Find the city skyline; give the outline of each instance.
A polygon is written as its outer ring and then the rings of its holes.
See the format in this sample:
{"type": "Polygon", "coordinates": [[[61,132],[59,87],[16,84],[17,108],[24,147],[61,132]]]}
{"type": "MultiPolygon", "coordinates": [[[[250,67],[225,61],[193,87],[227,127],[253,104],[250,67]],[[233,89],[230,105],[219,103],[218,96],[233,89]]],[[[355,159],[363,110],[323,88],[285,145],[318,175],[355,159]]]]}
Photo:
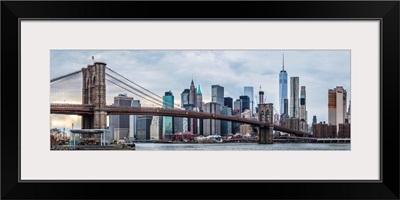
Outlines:
{"type": "MultiPolygon", "coordinates": [[[[279,73],[282,68],[282,53],[285,53],[285,69],[289,77],[299,76],[299,86],[307,86],[307,103],[308,121],[312,121],[311,116],[316,115],[319,121],[328,121],[328,89],[338,86],[343,86],[348,92],[349,100],[351,100],[350,75],[350,51],[238,51],[135,51],[75,51],[51,50],[50,78],[54,78],[80,69],[93,62],[91,58],[94,56],[94,60],[107,63],[107,66],[151,91],[161,96],[167,91],[171,90],[175,97],[175,103],[180,104],[180,94],[189,87],[193,77],[194,84],[201,87],[204,103],[211,102],[211,85],[219,85],[224,87],[224,97],[231,97],[234,101],[243,95],[243,86],[254,86],[254,95],[258,95],[259,87],[264,91],[267,103],[274,103],[275,108],[279,111],[279,73]]],[[[132,96],[136,100],[140,98],[128,93],[128,96],[132,96]]],[[[259,98],[253,97],[256,105],[259,98]]],[[[141,105],[146,106],[146,102],[141,100],[141,105]]]]}

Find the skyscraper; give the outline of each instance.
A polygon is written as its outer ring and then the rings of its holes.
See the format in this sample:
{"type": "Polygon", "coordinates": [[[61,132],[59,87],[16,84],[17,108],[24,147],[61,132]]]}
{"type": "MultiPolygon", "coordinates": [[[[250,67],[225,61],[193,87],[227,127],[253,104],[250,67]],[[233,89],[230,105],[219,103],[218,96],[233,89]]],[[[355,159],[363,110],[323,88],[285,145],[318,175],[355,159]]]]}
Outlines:
{"type": "MultiPolygon", "coordinates": [[[[114,139],[120,139],[127,138],[131,135],[129,134],[130,126],[130,116],[128,115],[113,115],[111,116],[110,117],[110,126],[111,132],[114,137],[114,139]]],[[[114,101],[113,105],[116,106],[131,106],[133,98],[134,97],[128,97],[127,94],[119,94],[118,96],[114,97],[114,101]]]]}
{"type": "Polygon", "coordinates": [[[234,105],[233,109],[236,110],[237,110],[241,113],[242,112],[241,105],[241,99],[236,99],[234,103],[234,105]]]}
{"type": "Polygon", "coordinates": [[[200,87],[200,85],[198,85],[196,96],[196,103],[195,107],[197,107],[199,112],[200,111],[203,109],[202,107],[204,106],[202,106],[203,104],[202,97],[202,93],[200,87]]]}
{"type": "Polygon", "coordinates": [[[160,116],[153,116],[150,126],[150,140],[157,140],[162,138],[162,119],[164,119],[160,116]]]}
{"type": "MultiPolygon", "coordinates": [[[[162,136],[174,134],[173,133],[174,128],[173,117],[164,116],[163,119],[163,127],[162,136]]],[[[174,108],[174,97],[171,91],[167,91],[163,97],[163,108],[172,109],[174,108]]]]}
{"type": "Polygon", "coordinates": [[[300,130],[302,131],[306,131],[308,130],[307,119],[306,102],[306,88],[305,86],[301,86],[300,99],[300,130]]]}
{"type": "Polygon", "coordinates": [[[293,118],[299,118],[299,77],[290,77],[290,117],[293,118]]]}
{"type": "Polygon", "coordinates": [[[196,86],[195,88],[194,83],[192,79],[190,86],[189,97],[189,104],[193,105],[194,107],[196,104],[196,86]]]}
{"type": "MultiPolygon", "coordinates": [[[[205,135],[205,136],[218,134],[219,135],[221,134],[220,127],[221,129],[221,125],[220,120],[208,119],[204,119],[203,122],[203,135],[205,135]]],[[[204,112],[209,113],[220,113],[221,107],[219,103],[213,102],[209,102],[205,104],[204,108],[204,112]]]]}
{"type": "MultiPolygon", "coordinates": [[[[232,123],[233,122],[229,121],[222,120],[221,123],[221,136],[227,136],[227,135],[232,133],[232,123]]],[[[224,115],[231,116],[232,114],[232,108],[225,106],[224,105],[221,109],[221,114],[224,115]]]]}
{"type": "Polygon", "coordinates": [[[152,116],[146,115],[138,115],[137,118],[137,140],[150,140],[150,134],[151,128],[152,116]]]}
{"type": "Polygon", "coordinates": [[[337,86],[336,88],[328,90],[328,120],[329,124],[337,126],[337,130],[339,130],[339,124],[345,123],[346,110],[347,106],[347,91],[341,86],[337,86]]]}
{"type": "Polygon", "coordinates": [[[250,109],[250,98],[246,95],[242,95],[241,97],[240,95],[241,105],[241,112],[244,112],[245,109],[250,109]]]}
{"type": "Polygon", "coordinates": [[[211,86],[212,88],[212,95],[211,93],[212,98],[212,102],[216,102],[217,103],[221,105],[219,106],[223,106],[224,104],[224,87],[223,87],[219,85],[213,85],[211,86]]]}
{"type": "Polygon", "coordinates": [[[300,120],[305,120],[303,121],[307,122],[306,115],[306,88],[305,86],[301,86],[300,99],[300,120]]]}
{"type": "Polygon", "coordinates": [[[254,98],[253,87],[251,86],[245,86],[244,89],[244,95],[247,95],[249,98],[250,107],[251,113],[253,113],[254,107],[254,98]]]}
{"type": "Polygon", "coordinates": [[[283,54],[282,65],[282,69],[279,74],[279,92],[280,110],[280,114],[283,114],[284,112],[284,99],[287,99],[287,90],[288,92],[287,85],[287,73],[284,69],[284,56],[283,54]]]}
{"type": "Polygon", "coordinates": [[[188,89],[184,89],[184,90],[181,94],[181,107],[184,108],[184,106],[189,104],[189,96],[190,90],[188,89]]]}
{"type": "MultiPolygon", "coordinates": [[[[129,137],[136,137],[137,133],[136,134],[137,130],[137,115],[129,115],[129,123],[130,121],[129,130],[129,137]]],[[[134,107],[141,107],[140,100],[132,100],[131,106],[134,107]]]]}
{"type": "MultiPolygon", "coordinates": [[[[196,107],[197,111],[202,112],[203,110],[203,105],[202,92],[199,84],[198,86],[196,96],[196,107]]],[[[195,119],[196,123],[195,124],[197,128],[197,131],[192,132],[197,134],[202,135],[203,133],[203,120],[201,119],[195,119]]]]}
{"type": "Polygon", "coordinates": [[[226,106],[232,109],[233,109],[233,99],[230,97],[224,97],[224,106],[226,106]]]}

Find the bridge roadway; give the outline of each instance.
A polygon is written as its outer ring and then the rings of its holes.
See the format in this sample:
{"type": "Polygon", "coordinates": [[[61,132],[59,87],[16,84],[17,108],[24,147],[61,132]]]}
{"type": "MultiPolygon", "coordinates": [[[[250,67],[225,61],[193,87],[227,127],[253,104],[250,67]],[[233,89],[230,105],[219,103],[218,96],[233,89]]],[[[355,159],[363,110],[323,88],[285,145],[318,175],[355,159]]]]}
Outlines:
{"type": "MultiPolygon", "coordinates": [[[[187,110],[167,109],[163,108],[145,107],[106,106],[105,110],[108,115],[122,115],[126,114],[133,115],[148,115],[161,116],[182,117],[189,118],[208,119],[223,120],[242,123],[259,126],[260,127],[268,127],[273,126],[274,130],[295,134],[297,136],[303,136],[304,133],[301,131],[291,129],[281,126],[273,125],[255,120],[249,119],[233,116],[222,115],[218,114],[201,112],[187,110]]],[[[52,103],[50,107],[50,114],[63,114],[86,115],[90,115],[94,113],[94,105],[76,104],[54,104],[52,103]]]]}

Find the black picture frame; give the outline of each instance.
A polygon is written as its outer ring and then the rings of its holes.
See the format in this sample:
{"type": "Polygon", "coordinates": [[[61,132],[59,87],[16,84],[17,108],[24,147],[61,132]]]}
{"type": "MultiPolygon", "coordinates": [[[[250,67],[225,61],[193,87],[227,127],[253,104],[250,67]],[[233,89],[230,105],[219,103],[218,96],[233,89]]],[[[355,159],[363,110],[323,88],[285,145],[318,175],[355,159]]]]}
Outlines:
{"type": "Polygon", "coordinates": [[[1,119],[1,199],[113,199],[119,198],[136,199],[172,199],[189,198],[246,199],[254,198],[269,199],[399,199],[399,15],[400,1],[256,1],[252,2],[226,1],[215,2],[207,1],[200,2],[178,1],[173,2],[159,1],[149,1],[145,2],[133,1],[119,1],[115,2],[101,1],[1,1],[1,93],[3,97],[1,101],[2,112],[1,119]],[[326,19],[346,20],[351,19],[377,19],[381,20],[381,117],[380,121],[381,129],[381,181],[366,181],[348,182],[344,181],[326,182],[313,181],[309,182],[299,181],[250,182],[208,181],[161,181],[104,183],[68,181],[54,183],[24,182],[19,182],[19,150],[18,131],[20,131],[20,97],[19,52],[20,48],[19,37],[19,19],[168,19],[204,19],[208,20],[219,19],[326,19]],[[154,192],[146,193],[140,190],[147,187],[153,188],[154,192]],[[206,192],[207,189],[215,190],[211,193],[206,192]]]}

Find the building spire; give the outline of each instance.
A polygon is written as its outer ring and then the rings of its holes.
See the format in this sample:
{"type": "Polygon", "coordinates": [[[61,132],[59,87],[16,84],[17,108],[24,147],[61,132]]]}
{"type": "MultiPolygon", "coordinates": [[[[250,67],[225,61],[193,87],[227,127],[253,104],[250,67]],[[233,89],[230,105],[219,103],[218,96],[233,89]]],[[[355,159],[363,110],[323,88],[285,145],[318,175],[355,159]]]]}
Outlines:
{"type": "Polygon", "coordinates": [[[283,67],[282,71],[284,71],[284,54],[283,52],[282,63],[282,67],[283,67]]]}

